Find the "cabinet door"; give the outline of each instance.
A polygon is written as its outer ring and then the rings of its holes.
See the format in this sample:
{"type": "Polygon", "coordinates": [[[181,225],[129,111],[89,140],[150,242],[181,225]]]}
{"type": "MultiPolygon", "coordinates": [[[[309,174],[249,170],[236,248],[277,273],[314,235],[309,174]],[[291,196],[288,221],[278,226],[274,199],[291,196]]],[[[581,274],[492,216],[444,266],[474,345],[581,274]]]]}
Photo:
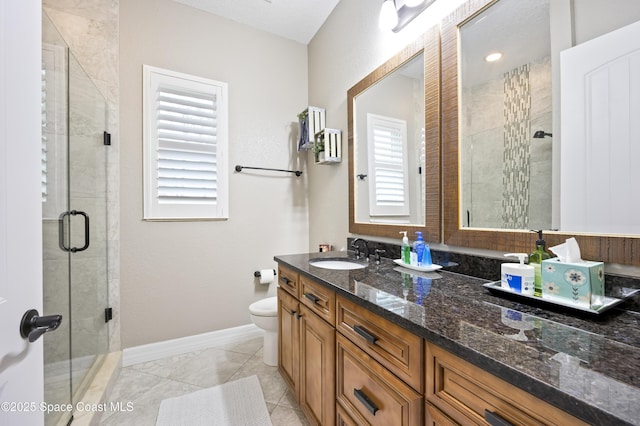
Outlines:
{"type": "Polygon", "coordinates": [[[279,323],[278,336],[278,368],[283,378],[296,398],[299,399],[299,314],[299,302],[286,291],[279,287],[278,292],[278,319],[279,323]]]}
{"type": "Polygon", "coordinates": [[[328,324],[306,307],[301,304],[300,333],[300,404],[308,419],[313,423],[324,425],[333,425],[336,419],[335,414],[335,329],[328,324]]]}
{"type": "Polygon", "coordinates": [[[365,352],[356,346],[338,332],[336,336],[337,362],[337,378],[336,399],[347,414],[356,424],[365,425],[398,426],[423,424],[423,397],[391,373],[365,352]]]}

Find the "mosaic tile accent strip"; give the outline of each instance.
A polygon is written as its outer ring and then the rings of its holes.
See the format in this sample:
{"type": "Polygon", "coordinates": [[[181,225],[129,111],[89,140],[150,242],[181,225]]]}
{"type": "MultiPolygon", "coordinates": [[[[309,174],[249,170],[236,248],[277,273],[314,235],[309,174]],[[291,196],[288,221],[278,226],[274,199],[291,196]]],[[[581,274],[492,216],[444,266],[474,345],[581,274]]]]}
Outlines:
{"type": "Polygon", "coordinates": [[[503,163],[503,196],[502,203],[504,228],[512,228],[519,229],[526,228],[528,223],[530,170],[530,146],[531,128],[530,121],[531,97],[529,81],[529,63],[508,72],[504,76],[504,140],[503,163]]]}

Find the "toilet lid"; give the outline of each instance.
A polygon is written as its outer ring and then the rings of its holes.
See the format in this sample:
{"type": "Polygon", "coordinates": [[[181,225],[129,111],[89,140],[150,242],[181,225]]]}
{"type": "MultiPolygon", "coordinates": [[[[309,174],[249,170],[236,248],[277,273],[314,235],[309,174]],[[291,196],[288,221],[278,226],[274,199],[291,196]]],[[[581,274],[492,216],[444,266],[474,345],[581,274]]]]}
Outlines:
{"type": "Polygon", "coordinates": [[[277,298],[276,296],[263,299],[253,303],[249,306],[249,310],[252,315],[261,316],[277,316],[277,298]]]}

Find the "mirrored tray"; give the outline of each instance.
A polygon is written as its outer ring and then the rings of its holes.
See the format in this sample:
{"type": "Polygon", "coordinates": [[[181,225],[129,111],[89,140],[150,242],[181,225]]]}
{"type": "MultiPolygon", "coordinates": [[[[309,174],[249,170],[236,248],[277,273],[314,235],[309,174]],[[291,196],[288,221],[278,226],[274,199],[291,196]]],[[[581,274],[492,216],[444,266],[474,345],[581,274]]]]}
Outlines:
{"type": "Polygon", "coordinates": [[[582,312],[596,315],[601,314],[625,301],[621,299],[604,296],[604,305],[596,309],[592,309],[576,305],[556,299],[544,299],[544,298],[526,295],[502,288],[500,281],[483,284],[483,286],[493,293],[500,294],[504,294],[525,300],[531,300],[540,303],[565,307],[582,312]]]}

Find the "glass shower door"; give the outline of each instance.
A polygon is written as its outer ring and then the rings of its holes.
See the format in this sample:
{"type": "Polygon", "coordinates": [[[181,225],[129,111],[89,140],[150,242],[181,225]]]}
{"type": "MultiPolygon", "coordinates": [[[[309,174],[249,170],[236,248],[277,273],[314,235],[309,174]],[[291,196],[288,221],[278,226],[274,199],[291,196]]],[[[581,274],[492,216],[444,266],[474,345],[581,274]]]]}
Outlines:
{"type": "MultiPolygon", "coordinates": [[[[47,15],[43,12],[42,111],[42,198],[43,220],[43,301],[45,314],[60,313],[64,318],[57,332],[44,335],[45,400],[48,404],[75,405],[83,396],[108,347],[108,329],[105,319],[105,310],[108,305],[106,207],[106,149],[103,140],[107,117],[106,101],[81,66],[47,15]]],[[[74,411],[63,410],[45,414],[45,425],[68,424],[74,411]]]]}
{"type": "Polygon", "coordinates": [[[93,370],[99,368],[102,354],[108,352],[108,329],[105,318],[105,310],[108,305],[107,278],[106,191],[106,163],[108,146],[104,145],[104,134],[107,124],[107,110],[106,101],[74,56],[69,54],[69,160],[68,164],[69,186],[69,207],[67,221],[69,231],[70,269],[70,288],[72,399],[79,402],[93,376],[93,370]]]}
{"type": "MultiPolygon", "coordinates": [[[[68,106],[68,47],[47,16],[43,12],[42,77],[42,138],[41,142],[42,158],[43,272],[43,315],[60,314],[64,317],[56,333],[45,333],[42,338],[44,342],[44,398],[47,403],[67,406],[72,403],[71,394],[71,338],[69,290],[71,252],[60,249],[61,215],[68,210],[68,106]]],[[[45,425],[67,424],[73,414],[69,411],[45,413],[45,425]]]]}

